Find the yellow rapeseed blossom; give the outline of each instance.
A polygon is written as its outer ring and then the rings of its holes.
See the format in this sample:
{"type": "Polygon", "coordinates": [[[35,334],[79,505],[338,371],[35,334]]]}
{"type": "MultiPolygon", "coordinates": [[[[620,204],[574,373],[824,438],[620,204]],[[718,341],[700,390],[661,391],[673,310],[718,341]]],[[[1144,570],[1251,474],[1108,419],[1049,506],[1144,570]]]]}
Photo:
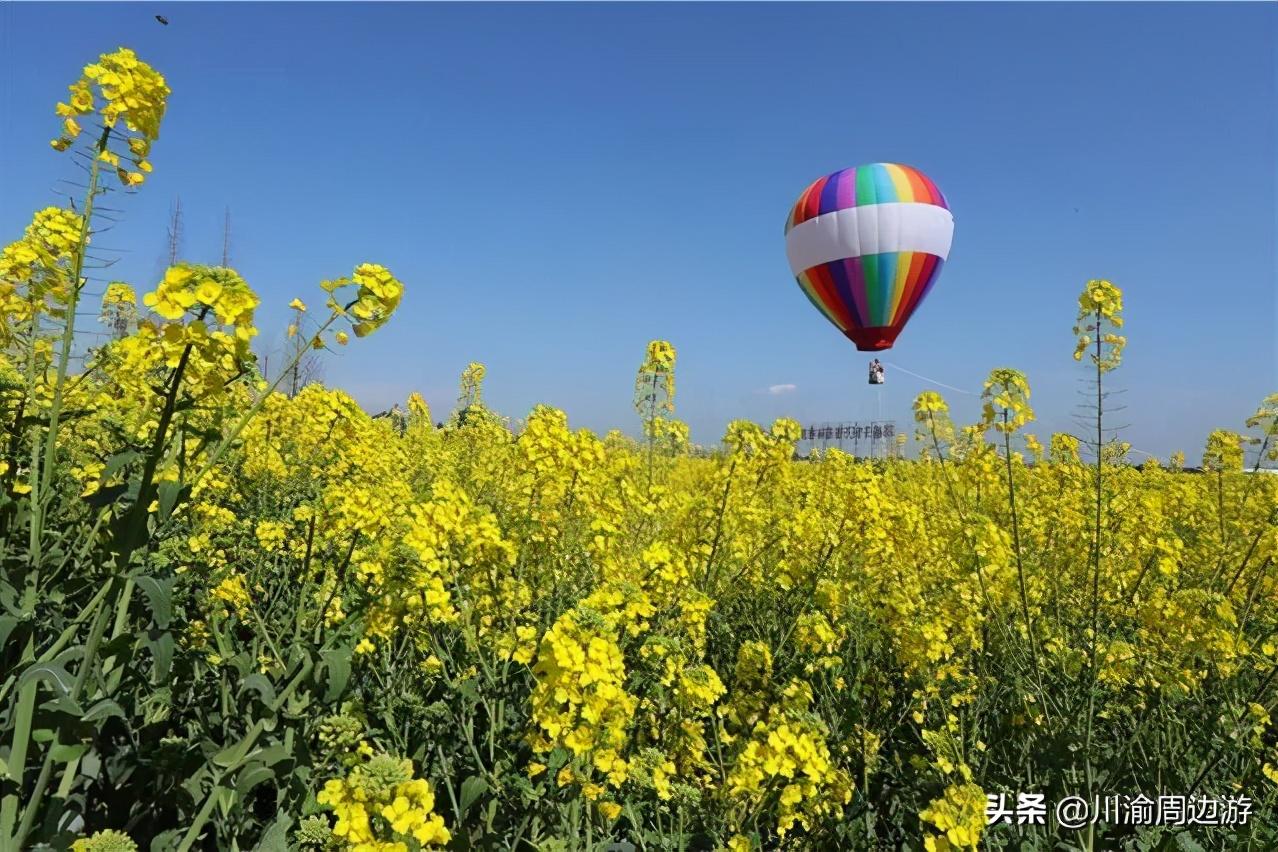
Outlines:
{"type": "Polygon", "coordinates": [[[1267,396],[1252,416],[1247,419],[1246,424],[1247,428],[1258,428],[1262,431],[1261,451],[1269,461],[1278,460],[1278,392],[1267,396]]]}
{"type": "Polygon", "coordinates": [[[985,383],[982,395],[984,422],[1001,432],[1013,433],[1035,418],[1029,403],[1030,389],[1024,374],[1017,370],[1006,368],[997,368],[991,372],[985,383]]]}
{"type": "Polygon", "coordinates": [[[316,801],[337,817],[331,831],[340,849],[358,852],[393,848],[407,850],[406,841],[411,840],[421,847],[442,846],[450,842],[451,834],[440,815],[434,812],[435,802],[433,788],[427,781],[414,777],[412,762],[379,753],[357,765],[343,778],[328,780],[316,801]]]}
{"type": "Polygon", "coordinates": [[[251,605],[251,599],[243,576],[239,574],[232,574],[221,581],[211,592],[212,597],[224,603],[237,613],[242,615],[251,605]]]}
{"type": "Polygon", "coordinates": [[[947,787],[941,796],[920,813],[920,818],[936,828],[941,833],[928,835],[923,839],[926,852],[948,852],[952,850],[977,849],[985,828],[987,799],[983,790],[977,785],[969,783],[947,787]]]}
{"type": "Polygon", "coordinates": [[[0,323],[0,343],[11,345],[17,337],[29,334],[32,325],[43,314],[61,315],[68,301],[73,287],[81,282],[71,282],[72,271],[84,228],[84,219],[72,211],[55,207],[49,207],[37,212],[24,232],[23,238],[5,247],[0,253],[0,309],[4,318],[0,323]]]}
{"type": "Polygon", "coordinates": [[[102,301],[104,305],[136,305],[137,299],[134,289],[125,282],[115,281],[109,283],[104,293],[102,301]]]}
{"type": "MultiPolygon", "coordinates": [[[[287,842],[313,851],[404,852],[453,843],[485,847],[520,830],[527,843],[645,837],[660,847],[681,830],[699,849],[831,848],[861,835],[860,794],[930,850],[977,849],[984,837],[985,788],[1007,789],[1009,765],[1053,794],[1077,782],[1081,753],[1052,746],[1092,738],[1122,777],[1154,777],[1169,765],[1161,719],[1190,718],[1204,734],[1173,757],[1206,768],[1205,790],[1260,777],[1278,783],[1271,701],[1256,691],[1278,659],[1278,533],[1271,522],[1278,480],[1240,472],[1250,439],[1267,455],[1278,449],[1278,394],[1266,397],[1242,434],[1219,429],[1207,441],[1204,476],[1124,463],[1132,447],[1118,439],[1099,449],[1100,465],[1083,466],[1077,437],[1024,435],[1034,416],[1026,376],[1007,367],[989,373],[978,422],[960,424],[938,391],[921,392],[911,410],[923,460],[856,458],[833,447],[796,460],[802,429],[795,420],[729,422],[718,447],[692,447],[688,425],[673,419],[675,347],[652,340],[634,385],[642,438],[571,427],[568,412],[540,404],[510,420],[485,407],[483,363],[466,365],[455,410],[435,415],[419,394],[375,417],[348,394],[313,383],[289,395],[274,390],[251,349],[258,298],[235,270],[183,263],[166,270],[139,313],[132,288],[114,281],[102,297],[110,335],[62,380],[57,357],[87,224],[72,211],[49,207],[0,258],[4,337],[0,346],[0,407],[9,430],[0,464],[0,499],[15,559],[39,561],[41,585],[68,576],[69,616],[50,595],[21,626],[45,651],[86,604],[99,591],[104,649],[170,629],[185,688],[132,675],[146,724],[170,729],[161,749],[209,758],[258,735],[245,761],[267,760],[281,741],[296,760],[288,803],[311,802],[287,842]],[[189,700],[220,693],[249,715],[201,732],[189,700]],[[55,398],[64,415],[51,455],[40,451],[55,398]],[[45,510],[44,537],[25,527],[45,510]]],[[[113,116],[117,136],[89,163],[136,184],[159,122],[161,83],[120,53],[74,87],[61,127],[68,140],[113,116]]],[[[299,298],[289,302],[295,353],[374,332],[398,309],[404,286],[383,266],[364,264],[324,285],[327,311],[316,317],[299,298]]],[[[1122,293],[1094,280],[1079,299],[1078,340],[1102,372],[1119,365],[1122,293]]],[[[228,815],[210,798],[201,842],[220,845],[263,835],[251,807],[228,815]]],[[[133,843],[104,832],[74,842],[84,852],[133,843]]],[[[130,784],[167,777],[166,761],[152,761],[130,784]]],[[[34,743],[23,771],[32,779],[50,744],[34,743]]],[[[202,803],[183,799],[172,804],[187,820],[202,803]]]]}
{"type": "Polygon", "coordinates": [[[535,743],[538,751],[546,752],[558,744],[579,756],[591,756],[613,785],[620,785],[627,776],[627,764],[618,757],[626,742],[628,728],[636,703],[624,690],[625,670],[622,654],[600,616],[591,609],[582,608],[562,615],[541,640],[534,669],[538,681],[531,697],[533,717],[540,731],[535,743]]]}
{"type": "MultiPolygon", "coordinates": [[[[81,125],[74,117],[96,113],[104,125],[123,135],[129,156],[137,166],[137,171],[116,168],[121,182],[127,186],[139,185],[151,168],[147,159],[152,143],[157,139],[170,91],[163,77],[131,50],[123,47],[114,52],[101,55],[98,62],[85,66],[81,78],[69,87],[70,97],[67,102],[57,104],[56,113],[64,118],[62,135],[51,143],[56,150],[67,150],[81,132],[81,125]],[[117,126],[121,120],[128,133],[121,132],[117,126]]],[[[118,154],[107,162],[118,164],[118,154]]]]}
{"type": "Polygon", "coordinates": [[[81,838],[74,841],[71,846],[72,852],[138,852],[138,846],[128,835],[120,831],[108,829],[96,832],[88,838],[81,838]]]}
{"type": "Polygon", "coordinates": [[[353,332],[358,337],[363,337],[385,324],[398,306],[403,293],[403,284],[381,265],[370,263],[365,263],[357,266],[351,276],[323,282],[321,287],[329,294],[328,307],[336,313],[351,318],[353,332]],[[337,292],[349,287],[355,287],[356,291],[352,300],[344,304],[337,299],[337,292]]]}
{"type": "Polygon", "coordinates": [[[1121,290],[1107,280],[1095,279],[1088,281],[1079,297],[1079,311],[1074,330],[1076,337],[1075,360],[1080,360],[1085,352],[1090,350],[1092,360],[1103,373],[1119,366],[1126,338],[1113,331],[1123,327],[1121,290]]]}
{"type": "Polygon", "coordinates": [[[1208,438],[1202,461],[1203,469],[1210,471],[1222,471],[1237,472],[1242,470],[1244,461],[1243,437],[1237,433],[1226,430],[1213,430],[1208,438]]]}

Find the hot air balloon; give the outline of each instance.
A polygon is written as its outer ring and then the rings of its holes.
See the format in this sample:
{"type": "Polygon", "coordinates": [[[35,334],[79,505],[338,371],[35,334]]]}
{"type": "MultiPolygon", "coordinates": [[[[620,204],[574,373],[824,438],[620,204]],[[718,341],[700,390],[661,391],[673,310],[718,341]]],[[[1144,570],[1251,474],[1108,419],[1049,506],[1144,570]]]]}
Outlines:
{"type": "Polygon", "coordinates": [[[798,284],[817,309],[864,352],[890,349],[901,330],[935,283],[951,247],[954,220],[940,191],[926,175],[912,167],[890,163],[876,163],[837,171],[812,183],[800,196],[788,218],[785,231],[787,255],[798,284]]]}

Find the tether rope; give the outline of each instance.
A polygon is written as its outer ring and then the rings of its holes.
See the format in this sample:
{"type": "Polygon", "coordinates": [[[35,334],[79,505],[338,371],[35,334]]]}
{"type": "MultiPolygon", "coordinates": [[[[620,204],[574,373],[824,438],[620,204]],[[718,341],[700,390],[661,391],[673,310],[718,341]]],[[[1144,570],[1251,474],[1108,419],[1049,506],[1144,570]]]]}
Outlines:
{"type": "Polygon", "coordinates": [[[928,377],[915,373],[890,362],[883,362],[885,366],[898,370],[921,380],[959,393],[975,396],[980,396],[980,394],[976,393],[952,386],[928,377]]]}

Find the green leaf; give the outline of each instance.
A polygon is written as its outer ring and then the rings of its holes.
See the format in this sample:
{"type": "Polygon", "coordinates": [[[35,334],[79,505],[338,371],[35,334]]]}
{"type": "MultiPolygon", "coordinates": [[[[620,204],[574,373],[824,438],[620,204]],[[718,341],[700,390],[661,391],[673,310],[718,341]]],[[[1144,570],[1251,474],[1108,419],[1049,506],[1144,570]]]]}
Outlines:
{"type": "Polygon", "coordinates": [[[482,777],[476,775],[468,778],[462,783],[461,787],[459,808],[463,815],[467,812],[473,803],[488,790],[488,785],[482,777]]]}
{"type": "Polygon", "coordinates": [[[151,690],[141,702],[140,707],[143,718],[143,724],[150,725],[165,721],[169,718],[173,710],[172,689],[166,686],[160,686],[151,690]]]}
{"type": "Polygon", "coordinates": [[[14,616],[6,615],[0,617],[0,648],[3,648],[9,636],[20,622],[18,618],[14,616]]]}
{"type": "Polygon", "coordinates": [[[41,663],[28,668],[20,677],[17,684],[19,690],[24,686],[34,681],[43,681],[62,696],[68,695],[74,682],[74,678],[60,665],[53,663],[41,663]]]}
{"type": "Polygon", "coordinates": [[[476,678],[470,678],[459,683],[457,689],[457,693],[473,702],[479,702],[480,696],[476,684],[476,678]]]}
{"type": "Polygon", "coordinates": [[[197,771],[181,783],[181,787],[190,797],[193,801],[197,802],[202,801],[205,795],[203,785],[204,781],[209,775],[210,771],[207,766],[202,766],[197,771]]]}
{"type": "Polygon", "coordinates": [[[254,761],[262,764],[266,766],[273,766],[283,761],[292,757],[291,752],[284,746],[280,744],[276,744],[266,748],[258,750],[255,754],[254,761]]]}
{"type": "Polygon", "coordinates": [[[150,606],[153,618],[157,627],[164,630],[169,626],[172,616],[172,592],[175,580],[171,578],[163,581],[151,576],[140,576],[135,579],[135,583],[142,591],[146,597],[150,606]]]}
{"type": "Polygon", "coordinates": [[[253,788],[274,778],[274,772],[269,768],[256,763],[248,766],[237,776],[235,794],[240,800],[244,800],[253,788]]]}
{"type": "Polygon", "coordinates": [[[1174,835],[1174,839],[1178,848],[1183,852],[1206,852],[1205,848],[1188,832],[1181,832],[1174,835]]]}
{"type": "Polygon", "coordinates": [[[243,679],[240,691],[241,696],[246,692],[250,690],[257,692],[264,704],[270,705],[276,700],[276,691],[270,680],[264,675],[260,673],[253,673],[243,679]]]}
{"type": "Polygon", "coordinates": [[[320,653],[328,673],[327,689],[324,701],[331,703],[341,696],[349,680],[351,670],[350,649],[334,649],[320,653]]]}
{"type": "Polygon", "coordinates": [[[291,718],[298,718],[302,716],[311,703],[311,692],[298,691],[291,694],[288,698],[284,709],[285,715],[291,718]]]}
{"type": "Polygon", "coordinates": [[[101,479],[106,480],[111,478],[125,466],[140,457],[140,452],[130,449],[114,454],[107,462],[101,474],[101,479]]]}
{"type": "Polygon", "coordinates": [[[102,479],[109,479],[116,474],[120,473],[124,466],[137,459],[141,459],[142,453],[135,450],[125,450],[114,454],[115,455],[106,460],[106,468],[102,469],[102,479]]]}
{"type": "Polygon", "coordinates": [[[170,480],[160,483],[157,490],[158,509],[159,519],[164,520],[169,517],[173,509],[180,501],[184,500],[190,489],[179,482],[170,480]]]}
{"type": "Polygon", "coordinates": [[[247,677],[252,671],[254,667],[254,661],[250,659],[248,654],[242,652],[229,657],[226,661],[226,664],[232,667],[237,671],[241,678],[247,677]]]}
{"type": "Polygon", "coordinates": [[[85,502],[94,508],[101,508],[115,502],[128,488],[128,484],[113,484],[101,488],[85,498],[85,502]]]}
{"type": "Polygon", "coordinates": [[[131,661],[137,651],[136,638],[131,632],[126,632],[115,638],[104,640],[99,647],[99,653],[102,658],[114,658],[117,666],[126,666],[131,661]]]}
{"type": "Polygon", "coordinates": [[[212,794],[220,811],[224,817],[229,817],[236,803],[237,799],[236,792],[228,787],[216,787],[212,794]]]}
{"type": "Polygon", "coordinates": [[[538,795],[532,783],[527,777],[522,774],[510,776],[506,783],[508,789],[512,788],[519,793],[524,804],[529,804],[537,799],[538,795]]]}
{"type": "Polygon", "coordinates": [[[163,683],[168,680],[175,650],[175,642],[172,633],[166,630],[153,636],[149,643],[154,662],[154,683],[163,683]]]}
{"type": "Polygon", "coordinates": [[[82,717],[82,721],[87,722],[92,722],[107,718],[111,716],[117,716],[123,719],[127,719],[123,710],[117,702],[111,699],[102,699],[94,704],[82,717]]]}
{"type": "Polygon", "coordinates": [[[291,816],[285,813],[280,813],[279,815],[262,836],[257,845],[255,852],[288,852],[288,844],[287,839],[289,830],[293,827],[293,820],[291,816]]]}
{"type": "Polygon", "coordinates": [[[234,745],[224,748],[213,757],[212,762],[217,765],[229,769],[233,769],[239,766],[244,760],[252,746],[252,740],[246,736],[234,745]]]}
{"type": "Polygon", "coordinates": [[[54,745],[51,749],[51,757],[55,762],[68,763],[82,756],[88,751],[90,746],[86,743],[75,743],[73,744],[62,744],[54,745]]]}
{"type": "Polygon", "coordinates": [[[96,781],[102,776],[102,760],[95,751],[90,751],[83,756],[79,766],[79,775],[83,777],[96,781]]]}
{"type": "Polygon", "coordinates": [[[19,572],[18,566],[6,566],[6,570],[10,573],[0,578],[0,607],[15,615],[28,615],[27,609],[20,601],[20,594],[15,584],[22,585],[25,579],[23,574],[19,572]]]}
{"type": "Polygon", "coordinates": [[[155,836],[152,841],[149,848],[151,852],[168,852],[176,848],[183,833],[181,829],[169,829],[155,836]]]}

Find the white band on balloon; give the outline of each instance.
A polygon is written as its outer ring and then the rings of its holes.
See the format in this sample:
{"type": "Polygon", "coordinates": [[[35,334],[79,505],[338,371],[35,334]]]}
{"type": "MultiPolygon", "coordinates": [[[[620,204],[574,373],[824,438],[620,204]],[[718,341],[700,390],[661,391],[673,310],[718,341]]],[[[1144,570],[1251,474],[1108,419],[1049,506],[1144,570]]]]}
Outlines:
{"type": "Polygon", "coordinates": [[[787,253],[792,271],[796,276],[809,268],[836,260],[872,254],[907,251],[929,253],[945,259],[951,247],[953,232],[953,217],[949,210],[932,204],[912,202],[893,202],[852,207],[827,213],[806,221],[791,229],[786,236],[787,253]]]}

